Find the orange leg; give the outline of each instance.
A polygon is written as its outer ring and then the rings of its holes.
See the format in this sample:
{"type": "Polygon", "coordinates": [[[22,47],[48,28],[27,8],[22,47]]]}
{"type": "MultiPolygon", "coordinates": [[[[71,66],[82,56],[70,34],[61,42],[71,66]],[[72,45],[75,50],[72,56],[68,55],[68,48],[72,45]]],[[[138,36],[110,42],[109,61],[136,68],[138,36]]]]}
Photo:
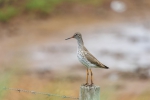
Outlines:
{"type": "Polygon", "coordinates": [[[88,80],[89,72],[87,68],[87,73],[86,80],[86,84],[83,85],[88,85],[88,80]]]}
{"type": "Polygon", "coordinates": [[[91,76],[91,87],[94,83],[93,82],[93,74],[91,69],[90,68],[91,76]]]}
{"type": "Polygon", "coordinates": [[[87,75],[86,82],[88,85],[88,80],[89,72],[87,68],[87,75]]]}

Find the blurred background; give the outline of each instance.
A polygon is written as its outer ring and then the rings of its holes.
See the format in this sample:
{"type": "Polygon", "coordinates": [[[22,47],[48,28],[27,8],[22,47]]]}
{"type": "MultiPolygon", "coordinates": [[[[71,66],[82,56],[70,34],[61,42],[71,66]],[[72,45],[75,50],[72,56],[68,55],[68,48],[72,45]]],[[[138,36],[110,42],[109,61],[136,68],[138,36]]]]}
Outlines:
{"type": "Polygon", "coordinates": [[[150,0],[0,0],[0,99],[3,100],[56,100],[62,100],[61,98],[53,97],[48,98],[48,97],[40,95],[34,95],[26,93],[21,93],[14,91],[6,91],[1,88],[5,87],[20,88],[22,89],[38,91],[70,96],[78,97],[80,85],[86,82],[86,69],[78,60],[76,56],[77,46],[76,40],[72,39],[67,41],[65,39],[72,36],[76,32],[81,32],[86,47],[97,59],[110,68],[111,69],[93,69],[94,77],[94,83],[101,87],[101,100],[150,100],[150,0]]]}

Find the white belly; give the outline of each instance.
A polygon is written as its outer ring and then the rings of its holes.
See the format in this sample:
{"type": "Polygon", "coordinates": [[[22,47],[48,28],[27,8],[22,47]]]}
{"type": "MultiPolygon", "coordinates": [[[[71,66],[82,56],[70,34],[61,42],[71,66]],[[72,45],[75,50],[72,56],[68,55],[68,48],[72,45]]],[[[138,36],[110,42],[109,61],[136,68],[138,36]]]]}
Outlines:
{"type": "Polygon", "coordinates": [[[96,69],[96,66],[87,60],[84,55],[79,49],[77,52],[77,54],[78,60],[84,65],[88,68],[94,68],[95,67],[96,69]]]}

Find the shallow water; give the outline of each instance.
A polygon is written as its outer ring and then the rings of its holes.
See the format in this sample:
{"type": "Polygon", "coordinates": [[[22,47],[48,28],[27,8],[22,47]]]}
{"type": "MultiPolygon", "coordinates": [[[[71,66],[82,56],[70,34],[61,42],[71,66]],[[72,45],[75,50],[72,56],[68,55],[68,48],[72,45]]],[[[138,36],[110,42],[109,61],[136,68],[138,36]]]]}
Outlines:
{"type": "MultiPolygon", "coordinates": [[[[104,26],[97,24],[91,25],[82,29],[81,32],[82,32],[85,45],[90,52],[100,61],[104,64],[108,66],[112,69],[117,69],[126,71],[131,70],[133,70],[139,67],[150,67],[150,29],[144,24],[146,23],[135,23],[127,22],[125,23],[116,24],[114,25],[104,26]]],[[[58,69],[60,70],[68,68],[73,65],[80,64],[77,59],[76,55],[76,51],[77,45],[76,40],[70,40],[66,41],[60,37],[60,41],[55,42],[45,43],[44,46],[42,45],[33,46],[30,50],[30,61],[32,62],[32,66],[35,67],[42,69],[58,69]]]]}

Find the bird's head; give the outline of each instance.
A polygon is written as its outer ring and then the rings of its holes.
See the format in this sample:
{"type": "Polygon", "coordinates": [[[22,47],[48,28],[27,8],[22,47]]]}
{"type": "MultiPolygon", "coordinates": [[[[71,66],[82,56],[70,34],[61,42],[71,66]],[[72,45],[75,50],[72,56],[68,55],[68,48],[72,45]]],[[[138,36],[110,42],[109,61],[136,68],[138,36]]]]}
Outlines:
{"type": "Polygon", "coordinates": [[[82,38],[82,36],[80,32],[76,32],[72,37],[65,39],[66,40],[73,38],[77,39],[77,40],[81,38],[82,38]]]}

